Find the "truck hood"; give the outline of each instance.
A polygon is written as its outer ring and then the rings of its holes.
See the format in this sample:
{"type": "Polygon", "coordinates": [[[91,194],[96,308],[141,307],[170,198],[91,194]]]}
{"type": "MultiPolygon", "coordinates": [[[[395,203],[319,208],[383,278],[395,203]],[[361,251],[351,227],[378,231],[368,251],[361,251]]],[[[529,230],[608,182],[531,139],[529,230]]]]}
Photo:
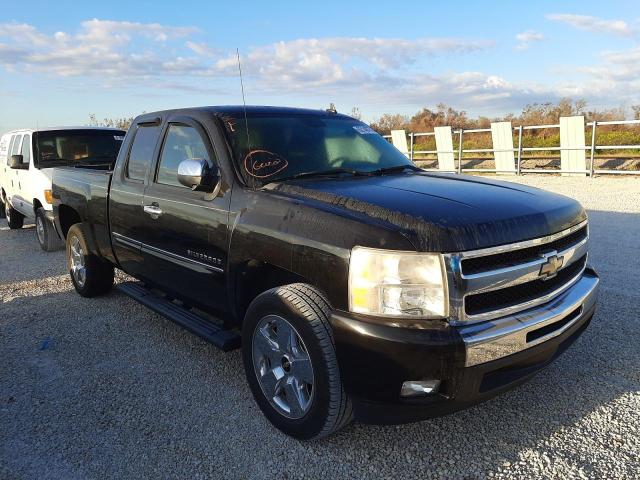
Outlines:
{"type": "Polygon", "coordinates": [[[294,182],[272,184],[272,189],[288,196],[304,200],[310,200],[320,207],[325,206],[366,217],[375,222],[382,222],[401,231],[421,251],[455,252],[490,247],[545,236],[565,229],[586,219],[586,213],[579,203],[567,197],[523,185],[462,175],[415,172],[380,176],[298,180],[294,182]]]}

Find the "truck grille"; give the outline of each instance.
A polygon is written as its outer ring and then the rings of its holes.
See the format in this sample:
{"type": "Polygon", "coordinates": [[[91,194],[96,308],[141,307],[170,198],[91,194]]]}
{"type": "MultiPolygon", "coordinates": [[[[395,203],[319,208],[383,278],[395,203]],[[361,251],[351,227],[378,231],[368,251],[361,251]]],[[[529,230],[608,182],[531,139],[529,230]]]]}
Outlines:
{"type": "Polygon", "coordinates": [[[562,287],[573,279],[582,272],[586,263],[586,254],[584,256],[569,266],[559,271],[557,275],[549,280],[536,280],[497,290],[490,291],[483,293],[467,295],[465,298],[465,310],[468,315],[475,315],[503,309],[513,305],[522,304],[553,293],[556,290],[562,287]]]}
{"type": "Polygon", "coordinates": [[[561,251],[579,242],[587,237],[587,225],[566,236],[551,242],[531,247],[496,254],[465,259],[462,260],[462,270],[464,274],[471,274],[493,269],[502,268],[534,260],[545,251],[552,250],[561,251]]]}
{"type": "Polygon", "coordinates": [[[509,245],[469,252],[449,254],[450,298],[451,312],[455,320],[466,322],[486,320],[518,312],[547,302],[559,295],[579,279],[585,269],[587,261],[588,231],[587,221],[585,221],[564,231],[545,237],[509,245]]]}

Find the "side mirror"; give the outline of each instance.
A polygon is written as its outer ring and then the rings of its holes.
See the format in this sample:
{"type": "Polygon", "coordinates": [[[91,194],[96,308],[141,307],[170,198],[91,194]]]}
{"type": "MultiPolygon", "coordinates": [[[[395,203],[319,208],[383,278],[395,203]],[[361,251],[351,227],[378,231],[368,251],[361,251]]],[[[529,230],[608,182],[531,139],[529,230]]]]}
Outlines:
{"type": "Polygon", "coordinates": [[[8,166],[12,169],[28,169],[29,167],[28,163],[23,163],[23,156],[18,154],[11,156],[8,161],[8,166]]]}
{"type": "Polygon", "coordinates": [[[217,170],[210,168],[206,160],[202,159],[186,159],[181,162],[178,167],[178,181],[182,184],[196,191],[212,192],[215,188],[219,180],[219,174],[217,170]]]}

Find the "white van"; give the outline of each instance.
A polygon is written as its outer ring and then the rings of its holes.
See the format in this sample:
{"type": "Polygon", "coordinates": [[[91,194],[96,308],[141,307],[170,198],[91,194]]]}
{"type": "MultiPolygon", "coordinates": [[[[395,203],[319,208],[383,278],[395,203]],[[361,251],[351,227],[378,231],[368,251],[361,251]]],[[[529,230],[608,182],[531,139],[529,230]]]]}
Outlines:
{"type": "Polygon", "coordinates": [[[35,222],[38,242],[44,250],[49,251],[58,247],[61,243],[53,224],[53,218],[51,190],[52,186],[52,169],[56,167],[80,165],[98,169],[108,169],[114,163],[126,131],[102,127],[61,127],[57,128],[14,130],[3,135],[0,139],[0,217],[6,217],[10,229],[22,228],[25,218],[32,218],[35,222]]]}

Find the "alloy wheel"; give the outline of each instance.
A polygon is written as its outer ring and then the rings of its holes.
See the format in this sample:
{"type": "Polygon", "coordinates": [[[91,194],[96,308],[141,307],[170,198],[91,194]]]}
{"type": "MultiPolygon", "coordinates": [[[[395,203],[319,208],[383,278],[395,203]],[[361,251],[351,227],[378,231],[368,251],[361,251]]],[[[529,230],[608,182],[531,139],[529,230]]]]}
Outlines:
{"type": "Polygon", "coordinates": [[[70,241],[70,256],[71,272],[75,280],[80,287],[84,286],[86,279],[86,271],[84,253],[82,246],[76,236],[73,236],[70,241]]]}
{"type": "Polygon", "coordinates": [[[39,242],[43,245],[45,244],[45,229],[42,218],[38,215],[36,218],[36,231],[39,242]]]}
{"type": "Polygon", "coordinates": [[[292,324],[278,315],[268,315],[260,320],[254,331],[252,341],[252,350],[254,369],[259,384],[265,396],[276,410],[285,417],[295,419],[302,418],[310,409],[314,393],[314,370],[308,351],[300,335],[292,324]]]}

